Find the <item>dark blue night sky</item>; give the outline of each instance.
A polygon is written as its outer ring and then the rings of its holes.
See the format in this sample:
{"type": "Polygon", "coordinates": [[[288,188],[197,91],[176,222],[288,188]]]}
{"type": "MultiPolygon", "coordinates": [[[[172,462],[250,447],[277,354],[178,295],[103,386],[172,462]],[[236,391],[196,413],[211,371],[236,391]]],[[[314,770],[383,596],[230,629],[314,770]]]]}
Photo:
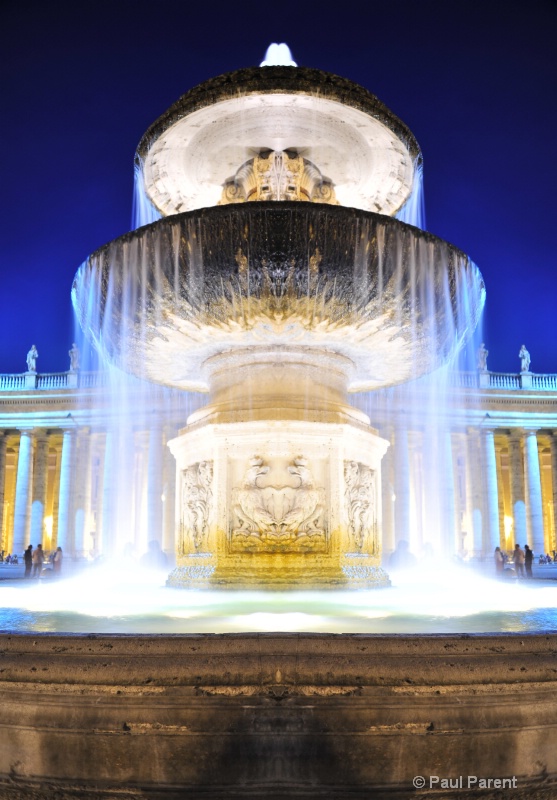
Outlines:
{"type": "Polygon", "coordinates": [[[191,2],[187,0],[65,2],[3,1],[0,17],[2,60],[2,230],[0,246],[0,372],[24,372],[26,352],[34,342],[39,350],[38,372],[66,371],[74,326],[69,293],[75,270],[90,252],[131,228],[134,150],[145,129],[186,90],[217,74],[260,63],[270,41],[288,42],[299,65],[316,67],[350,78],[373,92],[411,128],[423,151],[427,229],[463,249],[480,266],[488,289],[483,335],[490,353],[488,366],[493,371],[518,372],[520,344],[525,343],[532,356],[532,371],[557,373],[556,140],[557,122],[556,0],[517,2],[498,0],[393,0],[337,3],[328,10],[320,3],[191,2]]]}

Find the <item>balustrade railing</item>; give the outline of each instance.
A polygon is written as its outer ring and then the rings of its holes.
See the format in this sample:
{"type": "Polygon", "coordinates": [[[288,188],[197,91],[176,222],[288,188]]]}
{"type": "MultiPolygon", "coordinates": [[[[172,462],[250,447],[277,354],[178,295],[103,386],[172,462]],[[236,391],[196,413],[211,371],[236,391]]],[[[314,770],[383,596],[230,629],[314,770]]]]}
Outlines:
{"type": "Polygon", "coordinates": [[[450,384],[453,388],[468,389],[485,389],[543,391],[557,391],[557,374],[511,373],[486,372],[455,372],[450,374],[450,384]]]}
{"type": "Polygon", "coordinates": [[[25,375],[15,374],[0,374],[0,391],[21,390],[25,388],[25,375]]]}
{"type": "MultiPolygon", "coordinates": [[[[79,372],[4,374],[0,374],[0,392],[36,390],[43,391],[65,389],[90,389],[106,387],[108,380],[107,372],[97,371],[77,371],[79,372]]],[[[464,389],[486,389],[542,391],[557,392],[557,374],[540,374],[526,373],[518,374],[508,373],[459,371],[451,373],[449,377],[450,384],[453,388],[464,389]]]]}
{"type": "Polygon", "coordinates": [[[489,388],[506,389],[514,390],[522,388],[521,384],[520,375],[516,374],[499,373],[489,372],[489,388]]]}
{"type": "Polygon", "coordinates": [[[80,388],[101,388],[107,385],[108,380],[107,373],[99,371],[92,371],[88,372],[78,372],[78,384],[80,388]]]}
{"type": "Polygon", "coordinates": [[[449,374],[449,385],[455,388],[471,388],[476,389],[479,385],[479,374],[476,372],[453,372],[449,374]]]}
{"type": "Polygon", "coordinates": [[[68,373],[46,373],[36,375],[36,386],[35,388],[43,390],[48,390],[64,388],[68,388],[68,373]]]}
{"type": "Polygon", "coordinates": [[[107,385],[107,374],[100,371],[85,371],[83,372],[40,373],[6,374],[0,374],[0,392],[9,391],[41,390],[43,391],[63,389],[80,389],[101,388],[107,385]]]}
{"type": "Polygon", "coordinates": [[[557,391],[557,374],[540,374],[538,375],[532,375],[532,388],[536,390],[544,391],[557,391]]]}

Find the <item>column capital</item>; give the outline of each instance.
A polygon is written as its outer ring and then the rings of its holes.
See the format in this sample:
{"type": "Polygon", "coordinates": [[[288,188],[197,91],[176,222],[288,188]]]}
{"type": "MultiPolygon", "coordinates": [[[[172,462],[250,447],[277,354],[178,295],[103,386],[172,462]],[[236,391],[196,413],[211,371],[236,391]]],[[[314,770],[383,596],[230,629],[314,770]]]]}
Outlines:
{"type": "Polygon", "coordinates": [[[480,429],[481,434],[486,438],[490,437],[494,437],[497,426],[493,426],[491,427],[482,424],[481,428],[480,429]]]}
{"type": "Polygon", "coordinates": [[[21,427],[19,428],[18,428],[20,436],[21,437],[25,437],[32,438],[36,430],[36,428],[26,427],[21,427]]]}
{"type": "Polygon", "coordinates": [[[67,436],[70,437],[77,434],[78,430],[75,426],[67,426],[65,427],[60,427],[60,430],[65,438],[67,436]]]}
{"type": "Polygon", "coordinates": [[[477,426],[472,426],[470,425],[465,427],[465,433],[467,437],[473,437],[478,436],[479,433],[481,429],[477,426]]]}

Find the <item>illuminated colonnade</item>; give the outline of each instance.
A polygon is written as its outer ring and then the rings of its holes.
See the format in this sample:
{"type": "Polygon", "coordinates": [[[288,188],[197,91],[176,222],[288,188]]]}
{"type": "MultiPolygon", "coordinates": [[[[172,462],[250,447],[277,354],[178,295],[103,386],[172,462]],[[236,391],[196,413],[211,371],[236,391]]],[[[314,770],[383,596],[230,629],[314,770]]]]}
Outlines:
{"type": "MultiPolygon", "coordinates": [[[[463,553],[469,557],[481,557],[491,554],[496,545],[512,552],[516,543],[528,544],[537,555],[556,550],[557,478],[557,431],[544,429],[476,429],[469,427],[466,431],[454,430],[449,433],[452,461],[440,476],[438,491],[449,502],[442,520],[443,541],[432,538],[427,509],[427,494],[424,489],[423,436],[419,432],[399,430],[391,440],[390,457],[383,460],[383,538],[386,553],[392,550],[398,540],[406,538],[417,555],[427,544],[446,555],[463,553]],[[399,441],[406,433],[407,441],[399,441]]],[[[390,437],[380,428],[381,436],[390,437]]]]}
{"type": "MultiPolygon", "coordinates": [[[[38,391],[0,391],[0,549],[21,555],[27,544],[41,541],[46,551],[61,545],[65,553],[79,559],[100,555],[118,555],[129,541],[140,556],[149,540],[156,539],[170,556],[174,554],[175,526],[175,461],[166,444],[185,423],[187,416],[185,405],[171,418],[165,410],[154,408],[147,423],[113,425],[103,388],[73,388],[38,391]],[[125,466],[126,501],[118,517],[114,512],[122,462],[115,455],[122,447],[122,435],[128,444],[125,466]]],[[[371,421],[391,446],[382,460],[383,552],[388,555],[400,539],[407,539],[418,556],[429,543],[435,553],[450,555],[464,552],[470,557],[490,556],[496,544],[511,552],[516,542],[530,544],[536,555],[556,549],[557,491],[557,390],[523,391],[462,386],[458,389],[453,393],[445,423],[438,429],[406,417],[402,409],[377,407],[371,421]],[[437,435],[437,461],[432,464],[433,439],[437,435]],[[427,492],[433,480],[436,492],[427,492]]]]}
{"type": "Polygon", "coordinates": [[[61,546],[67,556],[81,559],[104,555],[118,555],[129,542],[138,556],[146,551],[148,540],[155,539],[171,554],[174,549],[174,498],[175,464],[165,445],[166,440],[176,435],[177,428],[169,425],[157,429],[158,436],[142,430],[130,430],[133,448],[129,479],[131,503],[126,502],[124,528],[109,526],[110,508],[117,482],[113,469],[116,462],[111,445],[114,431],[95,427],[93,411],[91,424],[64,428],[52,427],[23,428],[24,415],[18,414],[12,427],[3,429],[0,436],[0,549],[20,556],[30,542],[34,548],[40,541],[46,552],[61,546]]]}

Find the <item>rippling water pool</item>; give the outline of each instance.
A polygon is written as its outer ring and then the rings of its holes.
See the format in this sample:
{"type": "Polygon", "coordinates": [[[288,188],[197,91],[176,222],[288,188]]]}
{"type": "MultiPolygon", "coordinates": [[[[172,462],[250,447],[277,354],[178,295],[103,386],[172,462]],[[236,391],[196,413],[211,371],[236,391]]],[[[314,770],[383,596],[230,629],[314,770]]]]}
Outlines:
{"type": "Polygon", "coordinates": [[[0,586],[0,630],[6,632],[110,633],[210,633],[251,632],[424,633],[557,632],[557,581],[500,582],[477,575],[470,571],[451,568],[394,575],[392,588],[369,591],[347,590],[274,592],[270,591],[177,590],[164,587],[166,575],[152,572],[90,569],[83,573],[57,582],[11,582],[0,586]]]}

